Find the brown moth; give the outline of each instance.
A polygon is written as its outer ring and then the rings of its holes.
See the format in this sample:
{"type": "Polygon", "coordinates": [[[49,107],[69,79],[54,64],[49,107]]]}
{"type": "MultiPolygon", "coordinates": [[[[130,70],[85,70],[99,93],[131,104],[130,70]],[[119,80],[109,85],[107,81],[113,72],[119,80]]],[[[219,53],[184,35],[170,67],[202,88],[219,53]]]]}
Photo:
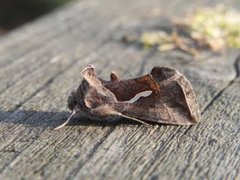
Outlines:
{"type": "Polygon", "coordinates": [[[93,65],[89,65],[81,71],[83,79],[78,89],[69,96],[68,102],[68,106],[72,113],[66,122],[55,129],[58,129],[66,125],[69,121],[76,113],[80,113],[80,115],[93,119],[102,121],[107,120],[115,120],[123,117],[128,119],[146,124],[147,122],[178,125],[191,125],[200,121],[200,111],[196,96],[190,83],[184,76],[175,69],[167,67],[154,67],[151,72],[151,73],[134,79],[124,80],[120,80],[116,74],[112,72],[110,76],[110,81],[103,80],[97,77],[93,65]]]}

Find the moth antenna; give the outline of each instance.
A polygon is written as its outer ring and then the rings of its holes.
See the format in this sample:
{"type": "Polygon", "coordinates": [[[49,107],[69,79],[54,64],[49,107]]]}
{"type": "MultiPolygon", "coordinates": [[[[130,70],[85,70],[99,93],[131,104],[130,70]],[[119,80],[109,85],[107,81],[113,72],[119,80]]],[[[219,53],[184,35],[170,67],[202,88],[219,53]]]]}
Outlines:
{"type": "Polygon", "coordinates": [[[56,130],[57,130],[63,127],[69,123],[69,122],[72,118],[78,111],[74,111],[76,110],[74,109],[71,114],[65,122],[59,126],[53,129],[56,130]]]}
{"type": "Polygon", "coordinates": [[[151,125],[147,123],[138,119],[128,116],[124,115],[120,113],[118,115],[125,118],[130,119],[134,121],[138,122],[145,125],[151,125]]]}

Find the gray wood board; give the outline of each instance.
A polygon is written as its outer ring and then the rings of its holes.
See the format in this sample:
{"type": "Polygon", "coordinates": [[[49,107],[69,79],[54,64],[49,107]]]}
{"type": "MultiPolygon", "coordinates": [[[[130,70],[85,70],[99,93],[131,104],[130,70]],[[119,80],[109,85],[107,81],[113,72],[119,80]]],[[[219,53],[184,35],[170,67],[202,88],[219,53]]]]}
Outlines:
{"type": "MultiPolygon", "coordinates": [[[[35,21],[21,27],[0,38],[0,142],[0,178],[13,179],[195,179],[239,179],[239,165],[240,95],[239,73],[240,69],[239,50],[233,50],[229,49],[220,54],[205,52],[200,60],[178,51],[160,53],[154,50],[144,50],[133,44],[126,44],[121,41],[121,36],[156,29],[160,27],[168,27],[168,18],[178,16],[197,7],[205,5],[214,6],[214,1],[198,1],[190,2],[179,0],[170,1],[158,0],[140,1],[135,0],[129,1],[124,0],[118,1],[107,0],[101,1],[92,0],[84,1],[74,2],[51,13],[35,21]],[[202,115],[201,122],[193,126],[178,126],[162,125],[144,126],[124,119],[119,122],[107,123],[75,118],[69,125],[57,131],[51,129],[65,121],[69,114],[66,104],[67,95],[77,87],[81,80],[79,72],[85,66],[90,63],[94,64],[100,77],[107,79],[111,71],[115,71],[124,79],[131,78],[148,73],[153,66],[170,66],[179,69],[192,83],[200,104],[202,115]],[[157,7],[162,12],[162,16],[153,16],[153,12],[157,7]]],[[[227,5],[239,8],[240,4],[236,1],[227,1],[227,5]]]]}

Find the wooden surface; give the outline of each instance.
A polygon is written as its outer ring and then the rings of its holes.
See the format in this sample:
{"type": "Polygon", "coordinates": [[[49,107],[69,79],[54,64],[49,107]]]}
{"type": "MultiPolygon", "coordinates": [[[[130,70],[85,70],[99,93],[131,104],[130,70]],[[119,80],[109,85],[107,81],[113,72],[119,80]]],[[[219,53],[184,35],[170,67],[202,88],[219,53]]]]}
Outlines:
{"type": "MultiPolygon", "coordinates": [[[[134,45],[124,44],[121,40],[122,35],[152,30],[165,26],[166,18],[179,17],[186,12],[204,5],[214,5],[215,1],[208,0],[200,1],[130,0],[106,0],[102,1],[92,0],[84,0],[75,2],[24,26],[19,28],[0,38],[0,179],[149,179],[153,180],[160,179],[240,179],[240,158],[239,154],[240,144],[240,60],[238,60],[239,50],[227,50],[220,54],[204,52],[201,59],[195,59],[190,56],[179,51],[173,51],[162,54],[156,51],[144,51],[134,45]],[[66,104],[66,99],[70,92],[77,87],[81,80],[79,71],[89,63],[94,64],[101,78],[107,78],[112,70],[118,73],[124,78],[132,78],[149,72],[153,66],[161,66],[165,65],[174,67],[187,76],[192,83],[200,103],[202,116],[201,123],[193,126],[181,126],[157,125],[149,127],[124,120],[119,122],[107,123],[96,122],[86,119],[75,118],[71,124],[59,130],[52,129],[65,121],[69,114],[66,104]],[[159,9],[163,16],[155,16],[159,9]]],[[[228,6],[240,7],[238,0],[226,1],[228,6]]]]}

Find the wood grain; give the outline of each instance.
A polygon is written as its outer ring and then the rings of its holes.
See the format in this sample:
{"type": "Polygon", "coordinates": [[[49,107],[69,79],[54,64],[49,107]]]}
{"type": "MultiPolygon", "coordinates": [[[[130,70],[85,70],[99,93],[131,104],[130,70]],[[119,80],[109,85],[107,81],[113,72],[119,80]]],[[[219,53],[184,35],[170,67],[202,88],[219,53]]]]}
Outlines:
{"type": "MultiPolygon", "coordinates": [[[[19,28],[0,38],[0,142],[0,179],[153,179],[240,179],[239,149],[240,109],[240,83],[239,75],[240,69],[239,50],[228,49],[221,54],[214,54],[206,51],[200,59],[195,59],[190,56],[179,51],[160,53],[154,50],[145,51],[135,45],[124,44],[120,39],[123,35],[156,29],[160,27],[167,27],[166,18],[179,16],[188,10],[205,5],[213,6],[215,2],[207,0],[194,2],[179,0],[170,1],[158,0],[143,1],[131,0],[111,1],[83,0],[76,1],[24,26],[19,28]],[[58,131],[52,129],[66,120],[69,114],[66,105],[66,99],[71,90],[75,89],[81,81],[79,71],[89,63],[93,63],[102,78],[108,79],[111,71],[115,71],[124,79],[131,78],[149,73],[153,66],[170,66],[178,69],[181,73],[185,74],[192,83],[201,107],[202,117],[202,122],[194,126],[146,126],[133,123],[123,119],[119,122],[105,123],[96,122],[91,120],[74,118],[71,124],[58,131]],[[151,12],[157,7],[163,12],[161,17],[152,16],[151,12]]],[[[228,6],[232,6],[240,9],[240,4],[236,0],[226,1],[228,6]]]]}

